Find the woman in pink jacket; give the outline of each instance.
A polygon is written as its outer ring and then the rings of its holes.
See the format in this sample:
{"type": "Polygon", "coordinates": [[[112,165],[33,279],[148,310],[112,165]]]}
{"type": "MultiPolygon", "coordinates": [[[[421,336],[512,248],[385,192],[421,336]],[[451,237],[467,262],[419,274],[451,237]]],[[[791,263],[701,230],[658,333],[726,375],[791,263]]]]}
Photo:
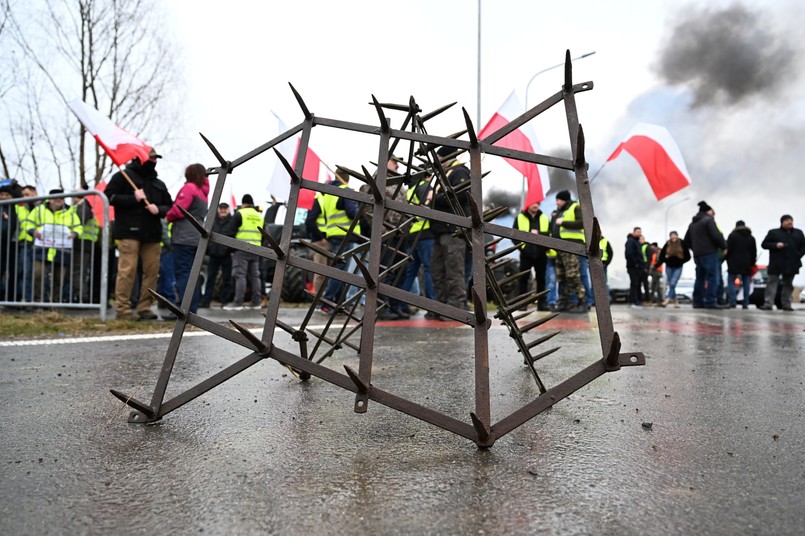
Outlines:
{"type": "MultiPolygon", "coordinates": [[[[209,182],[204,165],[196,163],[187,167],[185,171],[186,182],[177,195],[174,203],[166,215],[167,222],[172,223],[171,236],[171,243],[173,254],[176,283],[180,304],[183,300],[192,265],[200,239],[199,231],[186,219],[179,206],[200,222],[203,223],[208,211],[208,202],[209,182]]],[[[197,285],[194,291],[189,311],[195,313],[198,308],[200,289],[197,285]]]]}

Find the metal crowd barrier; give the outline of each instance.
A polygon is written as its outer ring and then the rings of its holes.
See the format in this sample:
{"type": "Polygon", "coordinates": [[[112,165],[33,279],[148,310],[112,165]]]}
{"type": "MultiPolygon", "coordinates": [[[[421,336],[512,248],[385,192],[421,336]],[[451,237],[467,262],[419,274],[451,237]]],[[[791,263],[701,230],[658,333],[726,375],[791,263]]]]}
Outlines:
{"type": "Polygon", "coordinates": [[[81,198],[83,203],[88,196],[97,196],[103,204],[103,224],[97,228],[97,241],[72,237],[42,235],[45,240],[36,240],[28,233],[23,221],[18,218],[14,227],[6,226],[0,233],[0,306],[23,308],[47,308],[98,309],[101,321],[105,321],[107,316],[110,243],[109,222],[109,202],[105,194],[96,190],[83,190],[35,197],[0,200],[0,213],[7,214],[6,206],[17,213],[16,205],[45,203],[53,199],[81,198]],[[29,236],[30,240],[23,237],[23,232],[29,236]]]}

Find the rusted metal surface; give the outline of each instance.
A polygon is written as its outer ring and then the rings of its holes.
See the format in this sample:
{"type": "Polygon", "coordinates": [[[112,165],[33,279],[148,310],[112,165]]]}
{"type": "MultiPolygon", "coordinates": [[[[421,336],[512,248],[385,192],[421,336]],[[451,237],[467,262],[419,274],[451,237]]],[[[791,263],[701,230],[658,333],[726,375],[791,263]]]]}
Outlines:
{"type": "Polygon", "coordinates": [[[233,161],[226,160],[207,138],[203,138],[220,165],[207,170],[218,177],[210,202],[210,211],[204,223],[194,222],[201,236],[188,284],[191,289],[197,283],[204,252],[211,241],[277,261],[271,288],[280,289],[287,266],[314,272],[346,284],[336,302],[323,299],[325,284],[314,296],[304,320],[295,327],[280,319],[280,291],[270,293],[261,337],[235,321],[228,328],[189,311],[191,293],[186,293],[180,308],[156,294],[178,317],[150,403],[141,402],[113,389],[112,394],[131,407],[130,422],[153,422],[266,358],[278,361],[303,381],[316,378],[355,393],[354,412],[365,413],[371,400],[417,418],[471,440],[483,448],[606,372],[646,362],[641,352],[620,353],[620,339],[614,331],[598,243],[600,231],[588,185],[583,132],[577,116],[575,94],[593,89],[592,82],[572,85],[570,53],[567,53],[563,89],[484,139],[478,139],[468,114],[464,111],[464,130],[447,136],[430,135],[425,128],[426,121],[450,108],[452,104],[424,114],[412,97],[407,105],[382,103],[371,97],[378,116],[378,126],[315,117],[308,109],[298,92],[290,86],[305,117],[302,123],[233,161]],[[378,317],[388,306],[391,298],[468,325],[473,330],[475,401],[465,422],[374,386],[372,371],[376,338],[383,335],[374,329],[378,317]],[[485,258],[484,245],[486,236],[509,238],[587,257],[596,305],[600,344],[597,361],[556,385],[546,385],[541,375],[559,355],[559,346],[546,347],[560,338],[560,331],[532,331],[556,318],[556,313],[530,318],[542,293],[530,292],[509,300],[494,275],[494,267],[506,262],[505,252],[485,258]],[[543,164],[573,171],[585,223],[586,246],[543,235],[532,234],[490,223],[501,210],[483,211],[483,154],[543,164]],[[291,188],[281,238],[258,247],[212,232],[213,218],[227,178],[238,166],[273,149],[291,177],[291,188]],[[401,290],[396,286],[409,258],[402,247],[415,217],[452,224],[473,253],[473,287],[468,289],[469,309],[462,309],[401,290]],[[298,155],[305,155],[311,131],[316,125],[378,136],[375,174],[341,168],[367,185],[365,193],[302,179],[303,156],[293,168],[273,147],[297,133],[302,134],[298,155]],[[329,258],[329,264],[318,264],[290,253],[291,232],[300,192],[303,188],[356,201],[361,208],[346,232],[354,246],[346,249],[346,238],[335,252],[318,251],[329,258]],[[513,341],[512,356],[521,355],[538,391],[533,401],[493,424],[490,406],[490,372],[488,334],[491,323],[488,300],[495,304],[494,317],[506,326],[513,341]],[[167,401],[165,395],[185,329],[190,324],[244,347],[248,355],[167,401]],[[564,104],[572,156],[570,160],[496,147],[493,143],[560,102],[564,104]],[[447,194],[453,213],[409,203],[402,191],[403,182],[428,177],[447,194]],[[453,187],[447,177],[447,160],[465,154],[469,156],[470,182],[453,187]],[[358,369],[333,370],[322,363],[336,351],[358,352],[358,369]],[[333,310],[322,329],[309,327],[322,302],[333,310]],[[290,335],[295,348],[280,348],[273,342],[276,327],[290,335]],[[401,128],[395,130],[385,115],[386,109],[407,112],[401,128]],[[371,221],[371,240],[354,232],[359,218],[365,214],[371,221]],[[387,162],[393,158],[404,168],[400,177],[387,173],[387,162]],[[357,269],[352,274],[332,265],[354,259],[357,269]],[[469,195],[469,214],[465,214],[456,196],[463,191],[469,195]],[[435,152],[441,145],[456,149],[442,162],[435,152]],[[393,156],[402,141],[409,145],[406,157],[393,156]],[[389,213],[400,217],[397,224],[387,223],[389,213]],[[346,290],[350,284],[359,290],[348,298],[346,290]]]}

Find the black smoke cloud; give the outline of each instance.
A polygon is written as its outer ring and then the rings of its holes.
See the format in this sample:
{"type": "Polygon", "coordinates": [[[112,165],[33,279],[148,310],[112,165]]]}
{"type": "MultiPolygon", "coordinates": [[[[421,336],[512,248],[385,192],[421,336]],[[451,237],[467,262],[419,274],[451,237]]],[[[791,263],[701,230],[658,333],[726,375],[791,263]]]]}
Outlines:
{"type": "MultiPolygon", "coordinates": [[[[768,229],[778,226],[781,213],[794,213],[797,226],[805,225],[805,189],[802,185],[805,172],[805,99],[802,87],[805,59],[800,46],[805,8],[800,2],[784,0],[768,4],[759,0],[750,5],[734,3],[719,8],[682,5],[667,24],[655,64],[661,83],[634,98],[605,142],[594,145],[601,153],[590,152],[590,177],[638,121],[665,126],[679,145],[692,181],[689,187],[657,203],[639,164],[625,153],[606,165],[591,185],[596,213],[607,236],[622,238],[635,226],[641,226],[650,239],[663,243],[666,230],[676,229],[683,234],[702,199],[715,208],[717,221],[727,235],[736,219],[746,220],[760,242],[768,229]]],[[[621,269],[622,258],[616,255],[613,267],[621,269]]]]}
{"type": "Polygon", "coordinates": [[[725,8],[690,8],[678,17],[675,26],[666,39],[657,67],[659,75],[670,85],[687,85],[695,95],[694,106],[719,103],[734,104],[758,94],[775,95],[791,73],[798,46],[775,28],[767,12],[751,9],[741,4],[734,4],[725,8]]]}

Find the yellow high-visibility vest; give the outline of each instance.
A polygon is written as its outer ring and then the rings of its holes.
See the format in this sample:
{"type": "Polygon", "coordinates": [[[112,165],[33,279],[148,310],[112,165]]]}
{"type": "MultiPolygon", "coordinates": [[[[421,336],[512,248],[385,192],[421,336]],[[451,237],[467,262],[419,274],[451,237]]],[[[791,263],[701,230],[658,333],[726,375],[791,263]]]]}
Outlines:
{"type": "MultiPolygon", "coordinates": [[[[329,194],[323,194],[320,200],[320,205],[324,214],[325,222],[325,234],[328,238],[332,237],[345,236],[351,224],[351,220],[345,211],[337,208],[337,204],[340,198],[337,196],[329,194]]],[[[360,226],[356,225],[353,232],[359,235],[360,231],[360,226]]],[[[339,188],[348,188],[347,184],[341,184],[339,188]]]]}
{"type": "MultiPolygon", "coordinates": [[[[424,200],[420,200],[416,194],[416,190],[429,181],[429,179],[423,179],[414,187],[409,189],[406,193],[406,197],[409,204],[416,205],[421,205],[424,200]]],[[[427,219],[417,217],[410,228],[410,233],[414,233],[431,228],[430,227],[430,221],[427,219]]]]}
{"type": "Polygon", "coordinates": [[[235,238],[249,243],[255,245],[260,246],[262,237],[259,229],[263,224],[263,219],[258,211],[252,207],[244,207],[237,210],[241,217],[241,225],[238,230],[235,238]]]}
{"type": "MultiPolygon", "coordinates": [[[[585,238],[583,229],[568,229],[563,224],[560,228],[560,238],[565,239],[570,239],[578,241],[585,242],[585,238]]],[[[563,223],[565,222],[576,221],[575,214],[575,207],[578,206],[578,202],[573,202],[563,213],[563,223]]]]}
{"type": "MultiPolygon", "coordinates": [[[[526,232],[531,232],[531,225],[530,218],[522,212],[518,214],[516,221],[517,229],[526,232]]],[[[550,221],[544,213],[540,213],[539,222],[539,234],[547,235],[549,231],[550,221]]],[[[526,244],[523,241],[518,247],[523,250],[526,244]]]]}

